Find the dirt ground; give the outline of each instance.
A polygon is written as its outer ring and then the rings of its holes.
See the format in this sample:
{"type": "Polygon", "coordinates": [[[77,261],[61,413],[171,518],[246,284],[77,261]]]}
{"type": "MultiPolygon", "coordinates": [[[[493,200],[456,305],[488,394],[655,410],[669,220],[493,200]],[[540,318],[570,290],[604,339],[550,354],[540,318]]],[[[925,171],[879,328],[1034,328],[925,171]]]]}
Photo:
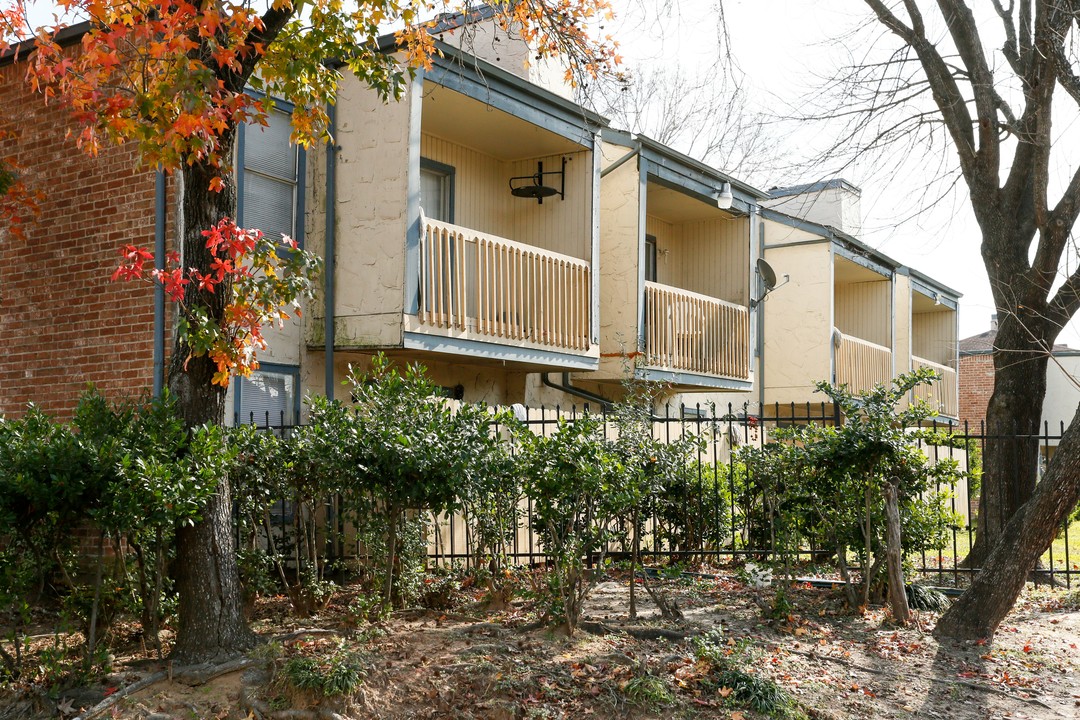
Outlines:
{"type": "Polygon", "coordinates": [[[43,693],[25,688],[9,689],[0,701],[0,719],[86,717],[86,709],[114,700],[93,717],[150,720],[249,718],[612,718],[725,718],[747,720],[764,717],[704,659],[693,638],[706,633],[726,665],[774,682],[794,699],[793,709],[809,718],[944,718],[963,720],[1002,718],[1080,718],[1080,593],[1027,591],[992,643],[940,644],[929,634],[937,615],[923,611],[909,628],[893,628],[881,607],[852,616],[835,591],[800,586],[790,591],[787,616],[767,621],[760,606],[771,600],[771,591],[753,590],[737,580],[721,576],[660,581],[685,613],[686,623],[660,623],[655,607],[639,592],[639,619],[627,619],[627,583],[615,577],[597,585],[587,607],[588,628],[568,638],[562,629],[531,628],[526,604],[498,613],[482,614],[467,590],[453,610],[403,611],[377,627],[349,622],[350,592],[341,593],[323,615],[300,622],[290,617],[285,598],[265,599],[257,608],[256,630],[266,639],[277,638],[222,674],[181,672],[153,659],[136,639],[118,640],[113,672],[91,686],[43,693]],[[321,657],[348,652],[363,679],[354,693],[330,699],[283,681],[281,668],[293,657],[321,657]]]}

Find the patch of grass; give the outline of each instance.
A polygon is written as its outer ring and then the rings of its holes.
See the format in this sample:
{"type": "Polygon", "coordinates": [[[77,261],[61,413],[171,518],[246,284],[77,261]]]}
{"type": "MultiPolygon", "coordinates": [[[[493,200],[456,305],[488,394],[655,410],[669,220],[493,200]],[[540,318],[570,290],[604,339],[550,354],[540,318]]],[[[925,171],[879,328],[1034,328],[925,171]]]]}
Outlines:
{"type": "Polygon", "coordinates": [[[797,720],[805,717],[790,694],[771,679],[751,674],[739,669],[730,666],[714,669],[713,679],[721,690],[730,688],[731,692],[728,697],[766,716],[780,720],[797,720]]]}
{"type": "Polygon", "coordinates": [[[650,709],[655,709],[668,706],[675,702],[675,695],[662,678],[648,674],[635,677],[628,681],[624,689],[624,693],[629,701],[643,708],[650,709]]]}
{"type": "Polygon", "coordinates": [[[695,658],[700,662],[708,663],[711,667],[708,682],[714,685],[719,693],[728,700],[777,720],[802,720],[805,716],[792,696],[775,682],[768,678],[748,673],[736,666],[745,664],[746,657],[751,650],[744,640],[732,646],[727,644],[719,630],[714,630],[692,639],[691,643],[695,658]]]}
{"type": "Polygon", "coordinates": [[[279,677],[282,681],[295,688],[312,692],[327,697],[343,696],[351,693],[358,688],[367,675],[368,661],[367,657],[361,653],[347,650],[340,645],[336,652],[323,656],[299,656],[288,659],[280,668],[279,677]]]}

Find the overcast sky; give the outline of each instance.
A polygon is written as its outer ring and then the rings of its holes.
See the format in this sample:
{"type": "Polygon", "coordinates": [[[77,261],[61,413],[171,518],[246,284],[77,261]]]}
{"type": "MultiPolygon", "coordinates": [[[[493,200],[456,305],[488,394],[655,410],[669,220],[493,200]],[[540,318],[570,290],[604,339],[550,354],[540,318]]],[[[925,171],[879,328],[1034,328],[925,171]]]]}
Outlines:
{"type": "MultiPolygon", "coordinates": [[[[922,190],[929,182],[922,168],[939,164],[942,150],[931,149],[923,162],[910,163],[899,175],[872,167],[855,166],[844,171],[845,178],[861,188],[864,228],[860,238],[873,247],[961,292],[960,337],[966,337],[987,330],[994,307],[979,253],[979,233],[961,188],[935,206],[920,213],[922,190]]],[[[724,0],[732,55],[740,79],[755,106],[778,116],[789,116],[823,84],[823,79],[845,60],[848,51],[860,51],[832,42],[867,16],[865,3],[855,0],[724,0]]],[[[656,4],[635,0],[618,0],[620,12],[614,32],[629,62],[679,64],[688,69],[709,69],[717,57],[715,0],[681,0],[667,12],[656,11],[656,4]]],[[[788,139],[787,149],[793,159],[805,148],[819,142],[824,129],[777,120],[776,131],[788,139]]],[[[821,179],[826,168],[807,165],[793,168],[764,187],[821,179]]],[[[1080,331],[1076,322],[1061,335],[1072,346],[1080,346],[1080,331]]],[[[739,168],[720,168],[738,177],[739,168]]]]}

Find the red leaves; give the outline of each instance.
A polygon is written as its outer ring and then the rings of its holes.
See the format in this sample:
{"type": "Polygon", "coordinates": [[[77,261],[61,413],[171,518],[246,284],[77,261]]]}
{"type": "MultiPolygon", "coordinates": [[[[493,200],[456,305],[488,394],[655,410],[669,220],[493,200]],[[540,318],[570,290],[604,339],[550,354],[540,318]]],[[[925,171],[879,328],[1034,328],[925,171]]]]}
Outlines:
{"type": "MultiPolygon", "coordinates": [[[[207,355],[217,366],[212,383],[227,387],[232,374],[247,376],[258,367],[256,352],[267,347],[261,328],[268,322],[282,323],[290,318],[289,312],[299,315],[298,298],[311,296],[313,278],[319,268],[318,259],[299,250],[296,241],[285,239],[292,251],[279,258],[277,243],[264,237],[261,231],[240,228],[228,217],[202,233],[212,259],[203,268],[181,267],[179,254],[173,251],[166,254],[166,269],[149,271],[150,280],[161,283],[168,298],[180,306],[182,317],[181,324],[193,357],[207,355]],[[223,285],[230,293],[221,318],[210,317],[198,295],[187,296],[192,283],[197,293],[214,293],[223,285]]],[[[128,245],[121,249],[124,260],[113,274],[112,279],[130,281],[144,278],[147,263],[152,263],[154,255],[144,248],[128,245]]]]}
{"type": "Polygon", "coordinates": [[[113,281],[120,280],[129,281],[143,277],[145,263],[153,260],[153,255],[147,249],[128,244],[119,251],[126,261],[120,264],[111,276],[113,281]]]}

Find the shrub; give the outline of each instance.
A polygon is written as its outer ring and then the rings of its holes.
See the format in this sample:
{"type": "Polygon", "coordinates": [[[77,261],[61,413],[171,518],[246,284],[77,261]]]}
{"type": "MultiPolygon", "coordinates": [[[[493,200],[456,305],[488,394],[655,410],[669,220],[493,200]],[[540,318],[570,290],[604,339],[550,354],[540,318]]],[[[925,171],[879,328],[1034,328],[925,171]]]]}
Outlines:
{"type": "Polygon", "coordinates": [[[424,562],[422,541],[413,544],[414,550],[401,556],[408,514],[455,512],[484,471],[482,463],[492,442],[489,426],[494,417],[483,404],[452,404],[419,366],[411,365],[400,371],[382,354],[375,357],[369,373],[352,372],[349,378],[354,404],[350,410],[335,402],[313,407],[311,423],[322,441],[320,456],[341,479],[351,515],[363,533],[382,532],[384,554],[381,582],[385,606],[393,605],[396,568],[424,562]]]}
{"type": "Polygon", "coordinates": [[[871,588],[883,569],[886,544],[886,492],[891,486],[896,492],[902,554],[944,547],[948,527],[958,523],[958,518],[948,510],[947,495],[936,488],[953,486],[960,475],[956,462],[948,458],[931,464],[920,449],[921,433],[907,431],[933,414],[922,402],[897,412],[896,406],[915,385],[933,380],[932,371],[918,371],[898,377],[889,388],[881,386],[857,396],[840,387],[818,382],[818,386],[840,409],[846,421],[841,425],[803,425],[778,429],[773,435],[779,441],[758,449],[745,449],[741,454],[762,497],[763,525],[774,547],[785,558],[799,551],[802,540],[808,538],[815,546],[833,549],[852,606],[867,604],[871,588]],[[850,550],[854,552],[861,567],[862,598],[855,596],[846,560],[850,550]]]}
{"type": "Polygon", "coordinates": [[[526,471],[526,493],[533,503],[534,526],[542,546],[552,562],[553,570],[550,588],[559,601],[551,606],[560,608],[568,633],[573,634],[579,622],[583,603],[595,583],[594,575],[586,566],[590,559],[602,566],[612,518],[621,507],[621,501],[613,495],[613,485],[618,479],[617,463],[602,435],[600,421],[587,415],[571,423],[561,418],[556,429],[550,436],[526,436],[522,453],[526,471]]]}

